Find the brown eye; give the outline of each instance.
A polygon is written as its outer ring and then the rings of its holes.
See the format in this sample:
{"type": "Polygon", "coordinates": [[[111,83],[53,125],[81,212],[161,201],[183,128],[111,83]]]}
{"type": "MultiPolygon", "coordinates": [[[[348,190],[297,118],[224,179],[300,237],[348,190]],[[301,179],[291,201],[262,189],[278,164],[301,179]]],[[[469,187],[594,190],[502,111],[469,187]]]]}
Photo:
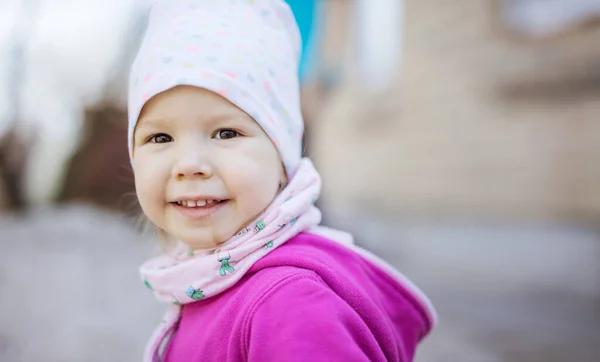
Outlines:
{"type": "Polygon", "coordinates": [[[239,134],[237,131],[230,129],[224,129],[217,131],[214,137],[217,139],[229,139],[234,138],[239,136],[239,134]]]}
{"type": "Polygon", "coordinates": [[[171,136],[164,134],[157,134],[155,135],[154,135],[149,138],[149,142],[154,143],[165,143],[172,142],[172,140],[173,140],[171,136]]]}

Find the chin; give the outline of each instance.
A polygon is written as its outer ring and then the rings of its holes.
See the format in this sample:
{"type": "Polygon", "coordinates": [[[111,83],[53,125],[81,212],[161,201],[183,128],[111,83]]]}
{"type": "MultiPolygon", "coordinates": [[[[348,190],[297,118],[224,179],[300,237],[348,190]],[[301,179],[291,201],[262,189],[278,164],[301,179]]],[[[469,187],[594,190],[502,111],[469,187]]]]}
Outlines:
{"type": "Polygon", "coordinates": [[[209,249],[217,247],[221,243],[220,239],[215,240],[211,232],[201,233],[195,233],[191,235],[190,234],[186,235],[181,235],[180,240],[191,248],[194,249],[209,249]]]}

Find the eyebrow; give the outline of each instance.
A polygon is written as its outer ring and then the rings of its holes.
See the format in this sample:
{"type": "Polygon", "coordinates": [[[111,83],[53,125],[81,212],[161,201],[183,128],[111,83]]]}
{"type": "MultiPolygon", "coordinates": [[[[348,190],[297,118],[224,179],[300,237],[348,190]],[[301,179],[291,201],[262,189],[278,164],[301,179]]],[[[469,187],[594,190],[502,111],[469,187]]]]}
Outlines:
{"type": "Polygon", "coordinates": [[[243,124],[249,121],[253,123],[255,122],[252,117],[244,113],[226,113],[222,114],[216,115],[209,118],[202,116],[197,118],[198,121],[204,120],[208,124],[217,124],[223,122],[232,122],[236,124],[243,124]]]}
{"type": "Polygon", "coordinates": [[[146,128],[159,127],[160,125],[169,124],[173,122],[173,120],[171,119],[166,118],[162,119],[158,118],[146,118],[142,119],[138,119],[138,121],[136,125],[136,129],[142,128],[146,128]]]}
{"type": "MultiPolygon", "coordinates": [[[[216,115],[209,118],[202,115],[195,117],[195,120],[199,122],[205,122],[209,125],[212,125],[228,121],[240,125],[248,123],[258,125],[256,121],[249,115],[245,113],[224,113],[222,114],[216,115]]],[[[139,119],[136,125],[136,129],[153,128],[159,128],[160,126],[169,125],[175,122],[175,120],[170,118],[142,118],[144,119],[139,119]]]]}

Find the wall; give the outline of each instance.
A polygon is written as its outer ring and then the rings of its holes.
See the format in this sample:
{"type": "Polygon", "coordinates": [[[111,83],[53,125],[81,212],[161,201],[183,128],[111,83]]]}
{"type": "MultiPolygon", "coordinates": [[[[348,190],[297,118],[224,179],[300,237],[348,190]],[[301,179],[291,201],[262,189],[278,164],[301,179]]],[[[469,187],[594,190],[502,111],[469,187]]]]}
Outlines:
{"type": "Polygon", "coordinates": [[[405,45],[402,76],[391,74],[396,83],[380,95],[366,93],[350,67],[346,72],[346,87],[340,87],[315,124],[313,155],[324,177],[324,198],[332,211],[365,208],[380,208],[414,215],[556,220],[589,219],[597,220],[600,216],[600,163],[596,161],[600,148],[600,49],[595,45],[600,33],[598,28],[587,29],[548,42],[526,43],[511,40],[498,30],[496,17],[490,3],[472,0],[458,2],[441,2],[429,0],[411,0],[406,3],[405,45]]]}

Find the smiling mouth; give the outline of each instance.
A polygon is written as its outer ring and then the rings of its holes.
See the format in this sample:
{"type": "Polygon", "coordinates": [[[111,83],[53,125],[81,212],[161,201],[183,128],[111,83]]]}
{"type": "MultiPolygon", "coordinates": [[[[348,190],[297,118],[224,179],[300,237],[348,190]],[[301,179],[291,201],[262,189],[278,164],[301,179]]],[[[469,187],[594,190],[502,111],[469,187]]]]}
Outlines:
{"type": "Polygon", "coordinates": [[[189,208],[210,208],[225,202],[229,200],[218,200],[210,199],[208,200],[185,200],[173,202],[173,204],[184,207],[189,208]]]}
{"type": "Polygon", "coordinates": [[[212,219],[212,217],[226,206],[231,200],[227,199],[217,200],[219,199],[203,199],[199,200],[180,200],[169,203],[173,208],[183,216],[191,220],[202,221],[200,220],[212,219]]]}

